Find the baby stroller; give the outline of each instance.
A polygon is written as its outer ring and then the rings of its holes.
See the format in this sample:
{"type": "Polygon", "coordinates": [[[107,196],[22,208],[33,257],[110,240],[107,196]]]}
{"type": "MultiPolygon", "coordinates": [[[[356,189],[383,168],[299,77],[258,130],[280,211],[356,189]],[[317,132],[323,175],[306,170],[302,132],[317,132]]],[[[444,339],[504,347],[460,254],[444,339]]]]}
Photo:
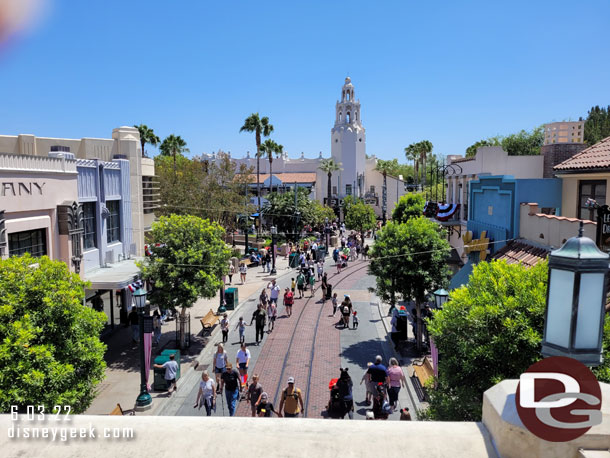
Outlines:
{"type": "Polygon", "coordinates": [[[340,254],[340,260],[342,269],[343,268],[347,267],[347,263],[348,259],[347,255],[343,254],[340,254]]]}
{"type": "Polygon", "coordinates": [[[337,383],[339,379],[335,378],[329,382],[330,396],[329,402],[327,406],[327,413],[329,418],[336,419],[342,419],[350,413],[352,407],[343,399],[344,394],[342,393],[340,388],[337,383]]]}

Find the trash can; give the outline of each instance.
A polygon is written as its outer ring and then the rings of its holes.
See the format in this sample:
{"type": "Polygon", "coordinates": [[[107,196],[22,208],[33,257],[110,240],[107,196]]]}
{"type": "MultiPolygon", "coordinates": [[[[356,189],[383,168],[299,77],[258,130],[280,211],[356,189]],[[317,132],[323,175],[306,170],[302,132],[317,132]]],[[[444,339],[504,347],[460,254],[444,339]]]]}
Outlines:
{"type": "Polygon", "coordinates": [[[405,307],[399,307],[397,311],[397,321],[396,326],[397,330],[400,335],[400,340],[404,341],[408,340],[408,313],[405,307]]]}
{"type": "Polygon", "coordinates": [[[231,287],[226,289],[224,294],[225,296],[225,301],[226,305],[225,306],[227,310],[234,310],[235,308],[238,304],[238,288],[234,287],[231,287]]]}
{"type": "MultiPolygon", "coordinates": [[[[153,390],[158,391],[167,391],[167,383],[165,379],[165,368],[154,368],[153,390]]],[[[175,355],[175,360],[178,364],[178,370],[176,375],[176,379],[180,378],[180,350],[164,350],[161,354],[154,359],[154,364],[162,365],[164,363],[170,360],[169,354],[174,353],[175,355]]]]}
{"type": "Polygon", "coordinates": [[[299,258],[297,253],[291,253],[289,256],[289,267],[292,268],[297,268],[298,266],[298,262],[299,258]]]}

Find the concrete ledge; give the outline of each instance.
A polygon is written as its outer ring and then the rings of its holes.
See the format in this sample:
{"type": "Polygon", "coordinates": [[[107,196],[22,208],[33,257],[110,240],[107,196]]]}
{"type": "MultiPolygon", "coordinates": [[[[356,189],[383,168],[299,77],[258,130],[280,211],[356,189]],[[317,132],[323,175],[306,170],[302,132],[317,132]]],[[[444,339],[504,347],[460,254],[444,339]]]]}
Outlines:
{"type": "Polygon", "coordinates": [[[370,456],[399,457],[412,456],[466,458],[496,457],[487,431],[481,423],[461,423],[362,421],[310,419],[187,417],[99,416],[72,416],[69,421],[26,421],[12,422],[9,415],[1,415],[0,422],[2,433],[0,444],[4,456],[42,456],[49,458],[124,456],[138,457],[151,456],[192,456],[196,454],[227,457],[293,457],[310,456],[335,458],[339,457],[370,456]],[[44,428],[95,428],[96,438],[68,438],[64,443],[59,439],[9,438],[7,433],[12,426],[44,428]],[[110,428],[110,434],[116,429],[133,428],[133,439],[103,438],[104,428],[110,428]]]}

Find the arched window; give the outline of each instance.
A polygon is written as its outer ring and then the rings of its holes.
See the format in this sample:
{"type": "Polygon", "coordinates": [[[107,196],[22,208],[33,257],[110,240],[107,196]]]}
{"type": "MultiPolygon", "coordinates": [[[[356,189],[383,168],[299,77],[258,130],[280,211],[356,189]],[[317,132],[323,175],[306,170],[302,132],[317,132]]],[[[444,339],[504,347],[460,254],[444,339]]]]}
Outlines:
{"type": "Polygon", "coordinates": [[[343,121],[342,120],[342,112],[339,112],[339,122],[343,121]]]}
{"type": "Polygon", "coordinates": [[[348,89],[347,94],[347,99],[349,102],[350,98],[350,93],[348,89]]]}
{"type": "Polygon", "coordinates": [[[351,122],[351,119],[350,112],[347,112],[346,117],[346,122],[349,123],[351,122]]]}

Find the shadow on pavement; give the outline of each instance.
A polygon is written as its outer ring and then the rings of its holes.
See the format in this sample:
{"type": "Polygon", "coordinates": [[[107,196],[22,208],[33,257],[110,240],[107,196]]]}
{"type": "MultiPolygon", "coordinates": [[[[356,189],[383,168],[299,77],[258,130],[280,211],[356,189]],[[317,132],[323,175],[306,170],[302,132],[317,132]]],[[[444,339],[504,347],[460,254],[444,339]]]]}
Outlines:
{"type": "Polygon", "coordinates": [[[343,350],[342,355],[351,364],[357,365],[363,369],[367,369],[367,363],[374,361],[376,355],[380,354],[383,355],[382,346],[382,342],[378,339],[369,339],[371,340],[361,341],[349,346],[343,350]]]}

